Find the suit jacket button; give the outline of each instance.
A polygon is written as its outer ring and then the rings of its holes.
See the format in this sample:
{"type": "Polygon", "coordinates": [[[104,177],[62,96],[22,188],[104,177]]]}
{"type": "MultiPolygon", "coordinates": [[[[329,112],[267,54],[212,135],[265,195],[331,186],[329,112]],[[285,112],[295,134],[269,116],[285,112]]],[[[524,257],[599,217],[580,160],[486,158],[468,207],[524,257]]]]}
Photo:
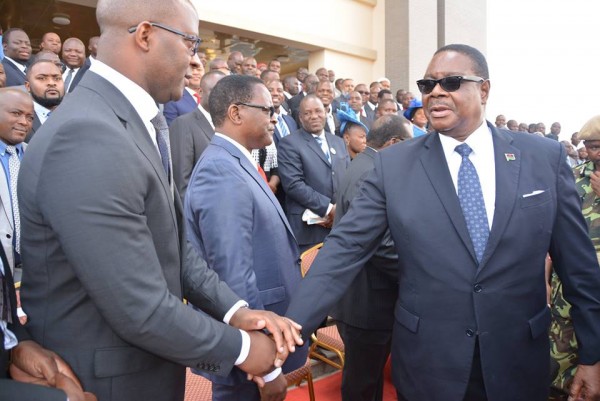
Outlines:
{"type": "Polygon", "coordinates": [[[11,235],[10,234],[6,234],[6,238],[10,239],[11,237],[11,235]]]}
{"type": "Polygon", "coordinates": [[[474,292],[476,293],[480,293],[483,289],[483,287],[479,284],[475,284],[474,287],[474,292]]]}
{"type": "Polygon", "coordinates": [[[466,331],[466,335],[469,337],[473,337],[475,333],[474,332],[472,329],[467,329],[466,331]]]}

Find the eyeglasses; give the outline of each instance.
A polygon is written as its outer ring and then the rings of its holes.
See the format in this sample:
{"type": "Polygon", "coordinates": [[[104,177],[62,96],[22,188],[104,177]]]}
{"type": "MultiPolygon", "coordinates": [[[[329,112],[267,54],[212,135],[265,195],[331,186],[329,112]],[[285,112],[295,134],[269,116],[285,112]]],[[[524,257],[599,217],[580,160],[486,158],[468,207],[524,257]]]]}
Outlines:
{"type": "Polygon", "coordinates": [[[371,93],[367,91],[356,91],[362,95],[368,95],[371,93]]]}
{"type": "Polygon", "coordinates": [[[265,112],[269,113],[269,117],[273,116],[275,112],[275,107],[273,106],[266,106],[241,102],[234,103],[234,104],[239,106],[241,105],[253,108],[259,109],[265,112]]]}
{"type": "Polygon", "coordinates": [[[462,81],[466,81],[482,83],[485,79],[475,76],[449,76],[437,80],[433,79],[421,79],[416,82],[419,90],[422,94],[426,95],[431,93],[438,83],[444,91],[448,92],[452,92],[456,91],[460,88],[462,81]]]}
{"type": "MultiPolygon", "coordinates": [[[[202,40],[198,36],[194,35],[187,34],[175,29],[159,23],[152,22],[148,22],[151,26],[160,28],[162,29],[180,36],[186,41],[192,44],[189,46],[192,56],[198,52],[199,46],[202,40]]],[[[139,25],[131,27],[128,30],[129,33],[135,33],[139,25]]]]}

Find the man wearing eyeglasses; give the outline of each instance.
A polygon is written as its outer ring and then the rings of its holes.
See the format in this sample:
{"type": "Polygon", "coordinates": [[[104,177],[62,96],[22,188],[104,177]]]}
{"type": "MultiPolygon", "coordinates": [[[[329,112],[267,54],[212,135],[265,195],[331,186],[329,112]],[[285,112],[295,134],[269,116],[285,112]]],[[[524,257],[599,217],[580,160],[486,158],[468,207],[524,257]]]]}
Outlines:
{"type": "Polygon", "coordinates": [[[389,227],[398,255],[398,297],[396,301],[392,351],[393,377],[400,400],[465,401],[540,401],[549,399],[549,310],[546,297],[545,260],[548,252],[563,283],[566,297],[572,304],[574,328],[581,343],[580,364],[572,389],[573,399],[598,400],[600,389],[600,269],[590,241],[564,148],[553,141],[498,130],[484,118],[491,87],[485,56],[468,45],[446,45],[435,53],[422,80],[417,81],[426,114],[434,133],[398,144],[377,154],[374,172],[366,181],[341,222],[333,230],[294,297],[286,315],[303,325],[304,334],[312,332],[375,250],[385,230],[389,227]],[[305,299],[312,299],[311,308],[306,308],[305,299]]]}
{"type": "MultiPolygon", "coordinates": [[[[284,314],[292,294],[301,280],[298,246],[284,213],[267,182],[265,173],[252,155],[252,150],[264,148],[271,144],[276,121],[269,91],[258,78],[241,75],[232,75],[219,80],[211,92],[209,107],[216,132],[210,144],[194,168],[187,191],[184,208],[189,240],[194,248],[206,259],[208,266],[254,309],[263,309],[284,314]]],[[[287,383],[280,369],[273,372],[264,379],[268,382],[260,392],[255,383],[247,381],[244,371],[235,368],[228,377],[207,376],[213,381],[213,401],[258,401],[262,398],[275,401],[285,399],[287,383]]],[[[288,358],[282,368],[284,374],[296,369],[306,362],[307,346],[288,358]]]]}
{"type": "Polygon", "coordinates": [[[181,98],[190,61],[198,49],[198,16],[190,0],[98,0],[96,12],[102,36],[98,46],[98,56],[77,87],[36,134],[21,163],[18,186],[21,223],[21,254],[24,266],[29,266],[22,279],[22,303],[30,318],[26,329],[39,344],[58,353],[70,364],[85,389],[104,401],[171,401],[184,399],[186,366],[225,377],[235,367],[259,377],[281,365],[294,343],[301,344],[292,323],[270,312],[253,310],[211,271],[186,241],[180,198],[174,186],[166,122],[156,105],[181,98]],[[184,297],[205,313],[198,313],[181,301],[184,297]],[[259,330],[264,328],[272,335],[275,342],[259,330]]]}

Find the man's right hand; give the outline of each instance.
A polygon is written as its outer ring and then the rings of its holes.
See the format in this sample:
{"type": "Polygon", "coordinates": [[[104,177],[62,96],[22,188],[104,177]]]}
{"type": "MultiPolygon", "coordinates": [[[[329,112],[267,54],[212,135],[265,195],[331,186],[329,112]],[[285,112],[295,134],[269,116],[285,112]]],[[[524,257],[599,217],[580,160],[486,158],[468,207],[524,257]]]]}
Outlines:
{"type": "Polygon", "coordinates": [[[275,368],[274,363],[277,357],[275,342],[262,332],[256,331],[251,331],[247,333],[250,335],[250,348],[249,353],[245,361],[236,367],[253,376],[264,376],[275,368]]]}

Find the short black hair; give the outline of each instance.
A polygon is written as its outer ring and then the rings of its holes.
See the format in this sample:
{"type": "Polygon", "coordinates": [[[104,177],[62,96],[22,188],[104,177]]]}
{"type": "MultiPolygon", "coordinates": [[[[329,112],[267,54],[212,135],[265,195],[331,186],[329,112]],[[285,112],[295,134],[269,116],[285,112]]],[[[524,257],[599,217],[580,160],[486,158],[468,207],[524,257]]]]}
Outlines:
{"type": "Polygon", "coordinates": [[[378,99],[381,100],[385,94],[388,94],[393,95],[391,91],[387,89],[381,89],[378,93],[378,99]]]}
{"type": "Polygon", "coordinates": [[[33,67],[39,64],[44,63],[48,63],[54,65],[59,71],[62,76],[62,72],[61,68],[56,65],[54,61],[46,59],[35,59],[33,63],[30,64],[27,68],[26,77],[26,81],[30,82],[31,75],[33,70],[33,67]]]}
{"type": "Polygon", "coordinates": [[[226,118],[229,107],[233,104],[250,102],[253,96],[254,88],[257,85],[264,85],[262,81],[258,78],[244,75],[230,75],[221,79],[213,88],[209,97],[209,105],[210,113],[213,124],[217,127],[222,126],[226,118]]]}
{"type": "Polygon", "coordinates": [[[473,64],[473,69],[475,74],[480,77],[485,79],[489,79],[489,74],[488,65],[485,57],[480,51],[473,47],[463,44],[449,44],[438,49],[433,55],[436,55],[442,52],[447,52],[451,51],[455,52],[460,53],[470,58],[473,64]]]}
{"type": "Polygon", "coordinates": [[[7,44],[9,39],[12,32],[19,31],[26,33],[22,28],[12,27],[14,28],[10,28],[5,31],[4,32],[2,38],[2,44],[7,44]]]}
{"type": "Polygon", "coordinates": [[[392,138],[398,138],[402,140],[410,139],[412,136],[411,123],[403,117],[391,114],[383,116],[377,119],[373,125],[372,129],[368,132],[368,145],[376,149],[380,148],[392,138]]]}

